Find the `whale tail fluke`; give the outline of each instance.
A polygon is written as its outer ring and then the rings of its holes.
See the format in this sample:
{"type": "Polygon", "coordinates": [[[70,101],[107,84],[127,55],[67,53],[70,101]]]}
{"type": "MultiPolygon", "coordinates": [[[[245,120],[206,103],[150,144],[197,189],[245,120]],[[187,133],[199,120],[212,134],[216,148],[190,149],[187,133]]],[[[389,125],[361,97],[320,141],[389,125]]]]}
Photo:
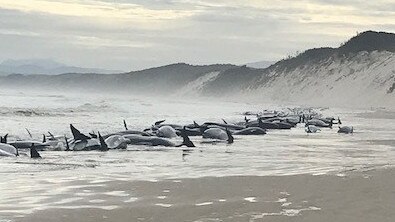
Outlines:
{"type": "Polygon", "coordinates": [[[123,122],[125,130],[128,130],[128,126],[127,125],[126,120],[123,120],[123,122]]]}
{"type": "Polygon", "coordinates": [[[341,125],[342,123],[339,117],[338,118],[338,124],[341,125]]]}
{"type": "Polygon", "coordinates": [[[105,141],[101,135],[99,131],[98,134],[98,135],[100,143],[100,151],[108,151],[109,148],[108,147],[105,141]]]}
{"type": "Polygon", "coordinates": [[[228,144],[232,144],[234,142],[234,138],[229,130],[226,128],[226,132],[228,137],[228,141],[227,139],[228,144]]]}
{"type": "Polygon", "coordinates": [[[6,134],[2,137],[0,137],[0,143],[7,143],[7,141],[8,133],[6,134]]]}
{"type": "Polygon", "coordinates": [[[71,124],[70,123],[70,128],[73,136],[75,140],[80,140],[82,141],[90,139],[91,138],[83,134],[78,130],[71,124]]]}
{"type": "Polygon", "coordinates": [[[91,134],[90,132],[89,135],[92,137],[90,138],[94,138],[97,139],[98,137],[93,130],[91,134]]]}
{"type": "Polygon", "coordinates": [[[40,158],[42,158],[35,147],[33,143],[30,149],[31,158],[35,159],[40,158]]]}
{"type": "Polygon", "coordinates": [[[244,119],[246,124],[249,123],[250,119],[248,119],[245,115],[244,119]]]}

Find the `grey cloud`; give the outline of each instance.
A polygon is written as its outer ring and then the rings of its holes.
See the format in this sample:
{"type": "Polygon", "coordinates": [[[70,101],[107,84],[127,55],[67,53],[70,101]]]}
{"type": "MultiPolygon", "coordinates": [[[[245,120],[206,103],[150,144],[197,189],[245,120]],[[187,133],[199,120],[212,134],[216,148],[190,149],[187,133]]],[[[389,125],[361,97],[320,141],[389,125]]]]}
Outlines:
{"type": "MultiPolygon", "coordinates": [[[[193,10],[197,12],[192,16],[169,22],[170,26],[153,30],[149,27],[140,27],[98,22],[97,18],[92,18],[80,16],[65,16],[52,14],[2,9],[0,4],[0,60],[11,58],[52,58],[73,65],[125,70],[146,68],[176,62],[185,62],[197,64],[218,63],[233,63],[240,64],[252,61],[281,59],[288,55],[311,47],[330,46],[336,46],[359,31],[370,29],[381,29],[385,31],[395,31],[394,23],[379,24],[375,27],[368,25],[351,23],[347,21],[341,22],[315,22],[307,10],[296,7],[273,7],[263,8],[253,7],[247,4],[236,6],[219,0],[218,5],[211,5],[207,1],[188,0],[122,0],[117,2],[120,7],[125,7],[129,4],[135,4],[154,10],[193,10]]],[[[316,4],[349,5],[355,8],[351,13],[363,16],[382,15],[392,17],[391,12],[381,10],[377,3],[371,12],[366,13],[358,1],[341,1],[307,0],[316,4]]],[[[112,4],[113,0],[95,0],[112,4]]]]}

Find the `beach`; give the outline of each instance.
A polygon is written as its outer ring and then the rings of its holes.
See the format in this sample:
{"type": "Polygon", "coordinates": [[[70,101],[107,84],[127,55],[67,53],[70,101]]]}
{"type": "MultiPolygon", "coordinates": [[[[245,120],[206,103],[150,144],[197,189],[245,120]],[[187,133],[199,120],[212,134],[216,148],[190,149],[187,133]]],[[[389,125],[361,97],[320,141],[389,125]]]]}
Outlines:
{"type": "MultiPolygon", "coordinates": [[[[328,116],[340,116],[345,125],[352,125],[355,129],[354,134],[337,134],[337,128],[324,128],[317,134],[306,134],[303,123],[290,130],[269,130],[265,136],[235,136],[234,144],[220,143],[208,143],[200,137],[190,137],[197,147],[188,151],[178,148],[130,146],[125,150],[67,152],[51,151],[41,151],[42,159],[31,159],[26,150],[21,150],[21,157],[0,158],[0,222],[85,221],[263,221],[392,221],[395,216],[394,168],[395,164],[394,145],[394,111],[381,109],[363,110],[332,108],[315,108],[328,116]]],[[[89,103],[83,98],[71,95],[33,96],[24,94],[4,93],[3,111],[0,120],[3,124],[1,134],[19,135],[24,139],[28,138],[25,127],[31,131],[34,139],[40,140],[43,132],[50,131],[57,135],[69,134],[68,124],[72,123],[84,132],[95,130],[106,133],[122,130],[123,116],[133,129],[143,129],[158,120],[163,119],[170,123],[189,124],[193,119],[200,123],[219,120],[223,117],[230,122],[243,121],[243,112],[272,106],[225,102],[217,103],[198,101],[192,104],[179,101],[142,100],[129,98],[89,97],[89,103]]],[[[173,142],[180,142],[178,137],[173,142]]]]}
{"type": "Polygon", "coordinates": [[[383,221],[393,221],[395,217],[395,171],[392,167],[381,169],[371,169],[334,175],[255,176],[208,177],[192,179],[172,179],[160,181],[97,181],[93,184],[87,181],[73,181],[74,188],[68,195],[56,196],[52,198],[64,203],[53,204],[47,209],[36,210],[30,214],[17,218],[13,218],[12,221],[21,222],[27,221],[31,222],[50,221],[54,222],[69,221],[204,221],[383,221]]]}

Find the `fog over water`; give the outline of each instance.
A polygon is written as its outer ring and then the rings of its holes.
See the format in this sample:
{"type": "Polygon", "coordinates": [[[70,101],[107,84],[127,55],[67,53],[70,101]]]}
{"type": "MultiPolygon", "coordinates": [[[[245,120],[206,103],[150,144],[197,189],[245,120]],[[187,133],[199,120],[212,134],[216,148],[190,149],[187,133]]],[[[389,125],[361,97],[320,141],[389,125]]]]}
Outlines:
{"type": "MultiPolygon", "coordinates": [[[[336,129],[323,129],[320,133],[307,135],[302,124],[290,130],[273,130],[262,136],[235,136],[235,144],[220,143],[216,144],[204,143],[202,137],[191,137],[197,148],[183,157],[181,148],[129,146],[127,150],[111,150],[107,152],[70,152],[42,151],[42,160],[33,160],[24,155],[17,158],[0,158],[0,216],[18,213],[23,214],[35,209],[47,208],[48,201],[39,201],[40,197],[47,199],[72,189],[73,180],[83,180],[93,184],[100,181],[133,180],[157,180],[173,178],[242,175],[273,175],[318,174],[332,173],[341,175],[346,171],[361,170],[391,166],[395,164],[394,134],[395,130],[395,120],[388,110],[357,110],[333,108],[316,108],[327,116],[340,116],[344,125],[353,125],[356,133],[349,135],[338,134],[336,129]],[[19,208],[12,208],[13,204],[19,201],[19,208]],[[38,198],[34,193],[41,193],[38,198]]],[[[49,131],[56,135],[70,135],[69,124],[72,123],[83,132],[99,131],[103,134],[123,130],[123,118],[127,121],[130,129],[141,130],[150,126],[157,120],[166,119],[167,123],[188,124],[195,120],[199,123],[207,121],[219,121],[223,118],[229,122],[243,121],[245,111],[261,111],[265,109],[286,109],[285,105],[263,104],[250,104],[245,101],[237,102],[206,101],[202,99],[196,101],[159,97],[107,96],[94,94],[30,93],[2,90],[0,94],[0,134],[16,135],[22,138],[29,138],[25,128],[29,129],[35,139],[41,140],[42,134],[49,131]]]]}

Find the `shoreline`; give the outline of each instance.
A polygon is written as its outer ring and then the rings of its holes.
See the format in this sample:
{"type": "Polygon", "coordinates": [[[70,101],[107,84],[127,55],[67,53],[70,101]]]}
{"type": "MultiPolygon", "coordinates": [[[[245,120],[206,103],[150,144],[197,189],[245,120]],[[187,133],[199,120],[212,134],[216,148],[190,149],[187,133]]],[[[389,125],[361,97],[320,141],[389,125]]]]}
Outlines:
{"type": "Polygon", "coordinates": [[[342,176],[336,175],[311,175],[275,176],[247,176],[209,177],[190,179],[175,179],[159,181],[98,181],[94,184],[84,183],[80,181],[70,193],[74,195],[60,195],[52,198],[55,202],[22,217],[9,218],[14,222],[65,221],[211,221],[392,221],[395,216],[395,167],[382,169],[370,169],[364,172],[348,172],[342,176]]]}

